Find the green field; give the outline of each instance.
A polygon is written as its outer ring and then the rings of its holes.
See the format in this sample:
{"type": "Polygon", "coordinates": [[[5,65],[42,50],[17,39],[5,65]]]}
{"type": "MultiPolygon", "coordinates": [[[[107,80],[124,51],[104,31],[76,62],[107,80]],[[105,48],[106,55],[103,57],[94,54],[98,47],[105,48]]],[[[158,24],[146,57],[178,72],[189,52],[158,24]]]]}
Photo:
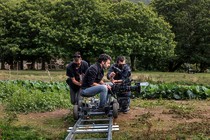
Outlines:
{"type": "MultiPolygon", "coordinates": [[[[210,73],[197,73],[193,74],[173,72],[133,72],[132,75],[132,79],[139,81],[146,81],[156,83],[178,83],[185,84],[183,83],[192,84],[199,84],[210,85],[210,73]]],[[[52,81],[64,81],[66,80],[66,76],[65,71],[17,71],[1,70],[0,73],[0,80],[33,80],[52,81]]]]}
{"type": "MultiPolygon", "coordinates": [[[[66,81],[65,71],[9,71],[5,70],[0,72],[0,80],[3,80],[0,96],[0,139],[5,140],[26,140],[24,139],[32,140],[57,140],[64,139],[67,135],[66,131],[69,126],[73,126],[75,122],[72,117],[72,107],[69,101],[69,93],[65,86],[65,79],[66,81]],[[6,79],[7,84],[4,83],[6,79]],[[5,94],[2,92],[8,93],[10,94],[5,94]]],[[[131,111],[127,114],[120,113],[118,118],[113,122],[119,125],[120,129],[119,131],[113,132],[113,140],[162,140],[175,140],[173,139],[186,140],[190,139],[197,140],[210,140],[210,99],[208,98],[204,100],[198,99],[188,100],[168,100],[160,98],[154,99],[144,99],[136,98],[131,100],[131,111]]],[[[210,73],[194,73],[196,74],[178,73],[150,72],[132,72],[132,78],[139,81],[146,81],[155,84],[159,84],[170,83],[174,85],[188,85],[192,86],[201,85],[209,86],[210,77],[210,73]]],[[[83,137],[81,134],[79,138],[83,137]]]]}

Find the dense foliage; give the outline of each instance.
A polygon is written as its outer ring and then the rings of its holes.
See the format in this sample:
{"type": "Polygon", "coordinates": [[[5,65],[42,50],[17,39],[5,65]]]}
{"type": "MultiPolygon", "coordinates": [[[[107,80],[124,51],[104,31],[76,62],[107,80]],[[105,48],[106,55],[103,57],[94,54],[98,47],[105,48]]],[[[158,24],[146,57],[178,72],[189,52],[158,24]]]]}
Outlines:
{"type": "MultiPolygon", "coordinates": [[[[137,69],[150,70],[175,71],[182,65],[186,63],[195,64],[200,72],[204,72],[210,65],[210,49],[209,36],[210,32],[209,17],[210,0],[193,1],[189,0],[155,0],[151,1],[145,0],[134,0],[130,1],[122,0],[35,0],[8,0],[1,0],[0,5],[0,60],[2,64],[7,62],[13,70],[13,66],[19,64],[19,69],[23,69],[23,60],[32,62],[32,70],[35,66],[35,62],[42,62],[42,69],[45,69],[45,62],[49,63],[50,59],[56,59],[61,58],[66,61],[70,58],[75,51],[80,51],[84,59],[93,63],[100,53],[109,53],[114,59],[119,55],[126,55],[129,59],[133,70],[137,69]]],[[[0,67],[4,70],[4,64],[0,67]]]]}
{"type": "MultiPolygon", "coordinates": [[[[66,108],[70,107],[69,92],[69,88],[66,83],[60,82],[53,82],[31,81],[27,81],[16,80],[12,81],[0,81],[0,101],[6,105],[6,109],[11,111],[22,112],[37,112],[50,111],[54,110],[58,108],[66,108]]],[[[200,86],[183,86],[172,84],[158,84],[154,85],[152,84],[141,91],[143,92],[139,95],[141,98],[152,99],[157,99],[161,98],[170,99],[178,99],[176,100],[185,99],[203,99],[210,98],[210,87],[200,86]]]]}
{"type": "Polygon", "coordinates": [[[20,0],[15,2],[3,1],[0,2],[0,52],[1,50],[0,58],[2,63],[7,62],[11,67],[19,61],[22,70],[23,66],[23,59],[32,62],[33,69],[35,62],[42,62],[43,66],[42,69],[44,69],[44,63],[49,61],[51,59],[61,58],[65,59],[71,56],[73,52],[78,51],[82,52],[84,59],[93,63],[100,53],[108,53],[114,58],[118,55],[125,55],[130,57],[132,68],[135,69],[135,60],[138,59],[142,62],[146,61],[150,62],[142,66],[144,69],[162,69],[162,66],[165,66],[165,61],[161,60],[167,60],[173,56],[173,51],[176,43],[173,41],[174,35],[171,31],[169,25],[146,5],[142,3],[135,3],[127,1],[118,2],[97,0],[65,0],[57,1],[35,0],[34,1],[28,0],[24,1],[20,0]]]}
{"type": "Polygon", "coordinates": [[[67,85],[65,83],[59,82],[52,82],[32,81],[24,81],[16,80],[14,81],[0,81],[0,90],[1,88],[0,95],[0,101],[1,101],[6,104],[6,109],[11,111],[24,112],[37,112],[50,111],[54,110],[58,108],[65,108],[70,107],[69,93],[69,89],[67,85]]]}
{"type": "Polygon", "coordinates": [[[146,99],[156,99],[160,98],[165,99],[174,99],[178,100],[195,99],[205,99],[210,98],[210,87],[194,85],[189,86],[170,84],[161,84],[155,85],[151,84],[144,90],[143,90],[142,94],[139,96],[146,99]]]}
{"type": "Polygon", "coordinates": [[[197,64],[199,68],[200,72],[202,72],[207,69],[210,64],[210,22],[210,0],[200,0],[196,1],[188,0],[153,0],[151,4],[159,14],[164,17],[166,21],[172,25],[172,30],[175,34],[175,41],[178,43],[175,49],[176,57],[172,59],[170,68],[170,71],[175,71],[181,64],[186,63],[197,64]]]}

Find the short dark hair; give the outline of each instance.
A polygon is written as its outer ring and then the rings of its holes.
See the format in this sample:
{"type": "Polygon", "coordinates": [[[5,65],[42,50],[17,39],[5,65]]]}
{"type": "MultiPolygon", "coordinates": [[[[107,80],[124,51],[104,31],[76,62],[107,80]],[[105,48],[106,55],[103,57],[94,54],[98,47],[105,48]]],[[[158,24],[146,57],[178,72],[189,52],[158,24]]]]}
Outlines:
{"type": "Polygon", "coordinates": [[[73,57],[79,57],[77,56],[81,57],[80,51],[79,53],[78,51],[74,53],[73,57]]]}
{"type": "Polygon", "coordinates": [[[118,56],[116,60],[116,63],[119,63],[119,61],[122,62],[126,59],[125,58],[124,56],[118,56]]]}
{"type": "Polygon", "coordinates": [[[112,60],[110,56],[106,54],[101,54],[98,59],[97,62],[100,63],[103,61],[111,60],[110,61],[112,60]]]}

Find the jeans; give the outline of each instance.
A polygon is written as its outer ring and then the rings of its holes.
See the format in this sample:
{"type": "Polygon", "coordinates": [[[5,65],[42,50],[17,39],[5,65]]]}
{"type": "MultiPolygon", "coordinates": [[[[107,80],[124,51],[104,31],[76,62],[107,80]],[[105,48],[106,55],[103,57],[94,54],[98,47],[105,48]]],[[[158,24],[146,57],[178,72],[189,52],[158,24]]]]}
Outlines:
{"type": "Polygon", "coordinates": [[[108,89],[106,85],[97,85],[99,86],[94,86],[84,89],[81,91],[81,95],[87,97],[92,97],[96,95],[96,94],[100,94],[100,101],[99,108],[103,108],[107,102],[108,94],[108,89]]]}

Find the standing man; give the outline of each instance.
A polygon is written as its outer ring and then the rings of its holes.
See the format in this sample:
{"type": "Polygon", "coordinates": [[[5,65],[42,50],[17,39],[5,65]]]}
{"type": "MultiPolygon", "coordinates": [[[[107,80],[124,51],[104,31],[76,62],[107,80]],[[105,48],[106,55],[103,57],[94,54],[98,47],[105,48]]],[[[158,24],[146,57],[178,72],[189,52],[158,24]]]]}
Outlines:
{"type": "Polygon", "coordinates": [[[104,75],[104,69],[106,69],[110,66],[111,58],[109,55],[105,54],[101,54],[98,59],[96,63],[90,66],[86,72],[84,78],[83,77],[82,90],[81,94],[82,96],[91,97],[97,95],[95,94],[100,94],[100,100],[99,109],[104,109],[105,106],[107,102],[108,93],[108,89],[112,88],[108,85],[104,84],[103,80],[102,79],[104,75]]]}
{"type": "MultiPolygon", "coordinates": [[[[116,63],[112,65],[109,69],[107,74],[107,78],[113,83],[121,83],[127,79],[131,76],[131,71],[130,67],[126,64],[126,60],[124,56],[118,56],[116,60],[116,63]],[[118,70],[115,69],[120,69],[118,70]]],[[[124,92],[126,93],[122,93],[117,96],[122,97],[123,97],[122,100],[119,98],[120,100],[118,101],[121,108],[121,111],[125,113],[127,113],[129,111],[130,101],[131,92],[124,92]]]]}
{"type": "Polygon", "coordinates": [[[78,96],[80,89],[82,81],[82,77],[83,77],[85,73],[88,68],[88,63],[86,61],[82,60],[80,52],[76,52],[73,56],[73,62],[69,63],[66,70],[66,74],[68,77],[67,82],[70,88],[70,98],[71,102],[73,105],[77,104],[78,98],[78,96]]]}

